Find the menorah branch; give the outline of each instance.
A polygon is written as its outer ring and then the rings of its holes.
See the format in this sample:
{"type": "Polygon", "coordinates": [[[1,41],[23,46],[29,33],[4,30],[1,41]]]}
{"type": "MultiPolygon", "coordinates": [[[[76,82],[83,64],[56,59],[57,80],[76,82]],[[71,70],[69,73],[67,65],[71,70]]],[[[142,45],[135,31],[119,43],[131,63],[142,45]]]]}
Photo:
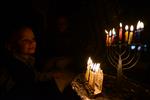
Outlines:
{"type": "Polygon", "coordinates": [[[138,62],[140,58],[140,53],[138,57],[137,55],[137,58],[135,62],[129,67],[125,68],[122,69],[124,70],[129,69],[135,66],[138,62]]]}
{"type": "Polygon", "coordinates": [[[133,60],[136,59],[136,55],[135,57],[136,54],[134,54],[134,56],[125,64],[122,65],[125,66],[126,66],[132,63],[133,60]]]}
{"type": "Polygon", "coordinates": [[[121,54],[122,57],[126,52],[126,50],[124,50],[121,54]]]}
{"type": "Polygon", "coordinates": [[[129,51],[126,57],[121,60],[124,61],[128,59],[130,55],[130,53],[129,51]]]}

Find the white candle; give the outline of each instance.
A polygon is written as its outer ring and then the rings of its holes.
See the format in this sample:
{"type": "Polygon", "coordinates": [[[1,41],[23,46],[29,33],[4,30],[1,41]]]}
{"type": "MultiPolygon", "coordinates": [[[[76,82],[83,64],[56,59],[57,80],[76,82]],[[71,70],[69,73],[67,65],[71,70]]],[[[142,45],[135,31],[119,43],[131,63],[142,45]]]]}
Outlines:
{"type": "Polygon", "coordinates": [[[96,78],[97,72],[96,74],[97,64],[95,62],[93,65],[93,73],[94,71],[93,75],[94,75],[93,83],[92,87],[94,88],[96,79],[97,77],[96,78]]]}
{"type": "Polygon", "coordinates": [[[92,64],[90,71],[89,84],[91,86],[93,86],[94,76],[93,67],[95,66],[92,64]]]}
{"type": "Polygon", "coordinates": [[[99,72],[98,74],[100,64],[98,64],[100,63],[96,64],[95,69],[95,75],[96,73],[95,78],[95,83],[94,83],[96,87],[96,83],[98,82],[98,76],[99,72]]]}
{"type": "Polygon", "coordinates": [[[86,81],[88,81],[89,80],[90,70],[93,62],[92,61],[91,57],[90,56],[87,63],[87,67],[85,77],[86,81]]]}
{"type": "Polygon", "coordinates": [[[94,94],[97,94],[102,92],[102,88],[103,80],[103,72],[100,68],[100,64],[98,63],[96,67],[96,71],[95,69],[96,73],[96,76],[94,88],[95,92],[94,90],[94,94]]]}

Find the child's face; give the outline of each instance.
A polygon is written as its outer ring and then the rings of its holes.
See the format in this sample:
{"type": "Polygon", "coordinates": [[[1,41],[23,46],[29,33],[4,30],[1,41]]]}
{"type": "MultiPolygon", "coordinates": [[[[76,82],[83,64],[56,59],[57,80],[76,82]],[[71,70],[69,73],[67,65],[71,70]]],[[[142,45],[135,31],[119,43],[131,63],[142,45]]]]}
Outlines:
{"type": "Polygon", "coordinates": [[[19,41],[18,42],[19,48],[19,52],[22,54],[28,55],[33,54],[35,53],[36,47],[36,43],[34,34],[31,29],[27,28],[25,30],[21,32],[19,41]]]}

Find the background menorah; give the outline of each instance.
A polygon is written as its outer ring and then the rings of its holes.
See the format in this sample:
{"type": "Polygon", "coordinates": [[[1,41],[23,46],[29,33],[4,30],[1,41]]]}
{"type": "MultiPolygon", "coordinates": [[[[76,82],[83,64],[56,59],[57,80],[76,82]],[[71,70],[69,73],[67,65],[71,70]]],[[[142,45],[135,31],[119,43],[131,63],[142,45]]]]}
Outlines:
{"type": "Polygon", "coordinates": [[[138,62],[140,58],[141,52],[141,46],[142,48],[141,44],[135,47],[134,45],[129,45],[126,43],[114,43],[116,44],[112,44],[112,45],[107,47],[107,56],[108,60],[112,66],[116,68],[117,72],[117,81],[118,85],[121,85],[121,82],[123,82],[123,79],[126,77],[123,75],[123,71],[126,70],[130,69],[135,66],[138,62]]]}
{"type": "Polygon", "coordinates": [[[114,28],[113,29],[113,30],[109,32],[109,35],[106,29],[105,31],[107,36],[106,41],[107,54],[107,58],[109,62],[112,66],[116,68],[117,72],[117,85],[119,88],[126,82],[124,81],[129,79],[123,74],[124,69],[125,70],[126,70],[130,69],[135,66],[138,62],[140,58],[140,56],[142,52],[143,46],[140,38],[141,38],[140,34],[143,30],[144,26],[143,22],[138,21],[136,30],[134,30],[134,26],[132,25],[131,24],[130,31],[129,33],[128,31],[128,27],[126,24],[125,29],[125,34],[122,34],[124,31],[122,27],[122,23],[120,23],[120,27],[118,37],[117,35],[114,28]]]}

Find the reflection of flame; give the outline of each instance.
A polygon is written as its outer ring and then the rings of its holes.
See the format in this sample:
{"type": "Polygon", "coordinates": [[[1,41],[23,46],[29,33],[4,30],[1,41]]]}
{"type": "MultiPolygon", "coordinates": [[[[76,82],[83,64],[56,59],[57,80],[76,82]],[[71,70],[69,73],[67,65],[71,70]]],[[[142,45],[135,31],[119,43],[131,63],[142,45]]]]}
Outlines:
{"type": "Polygon", "coordinates": [[[127,31],[129,27],[128,26],[127,24],[125,27],[126,32],[127,31]]]}
{"type": "Polygon", "coordinates": [[[130,26],[130,31],[133,31],[134,29],[133,25],[130,26]]]}

